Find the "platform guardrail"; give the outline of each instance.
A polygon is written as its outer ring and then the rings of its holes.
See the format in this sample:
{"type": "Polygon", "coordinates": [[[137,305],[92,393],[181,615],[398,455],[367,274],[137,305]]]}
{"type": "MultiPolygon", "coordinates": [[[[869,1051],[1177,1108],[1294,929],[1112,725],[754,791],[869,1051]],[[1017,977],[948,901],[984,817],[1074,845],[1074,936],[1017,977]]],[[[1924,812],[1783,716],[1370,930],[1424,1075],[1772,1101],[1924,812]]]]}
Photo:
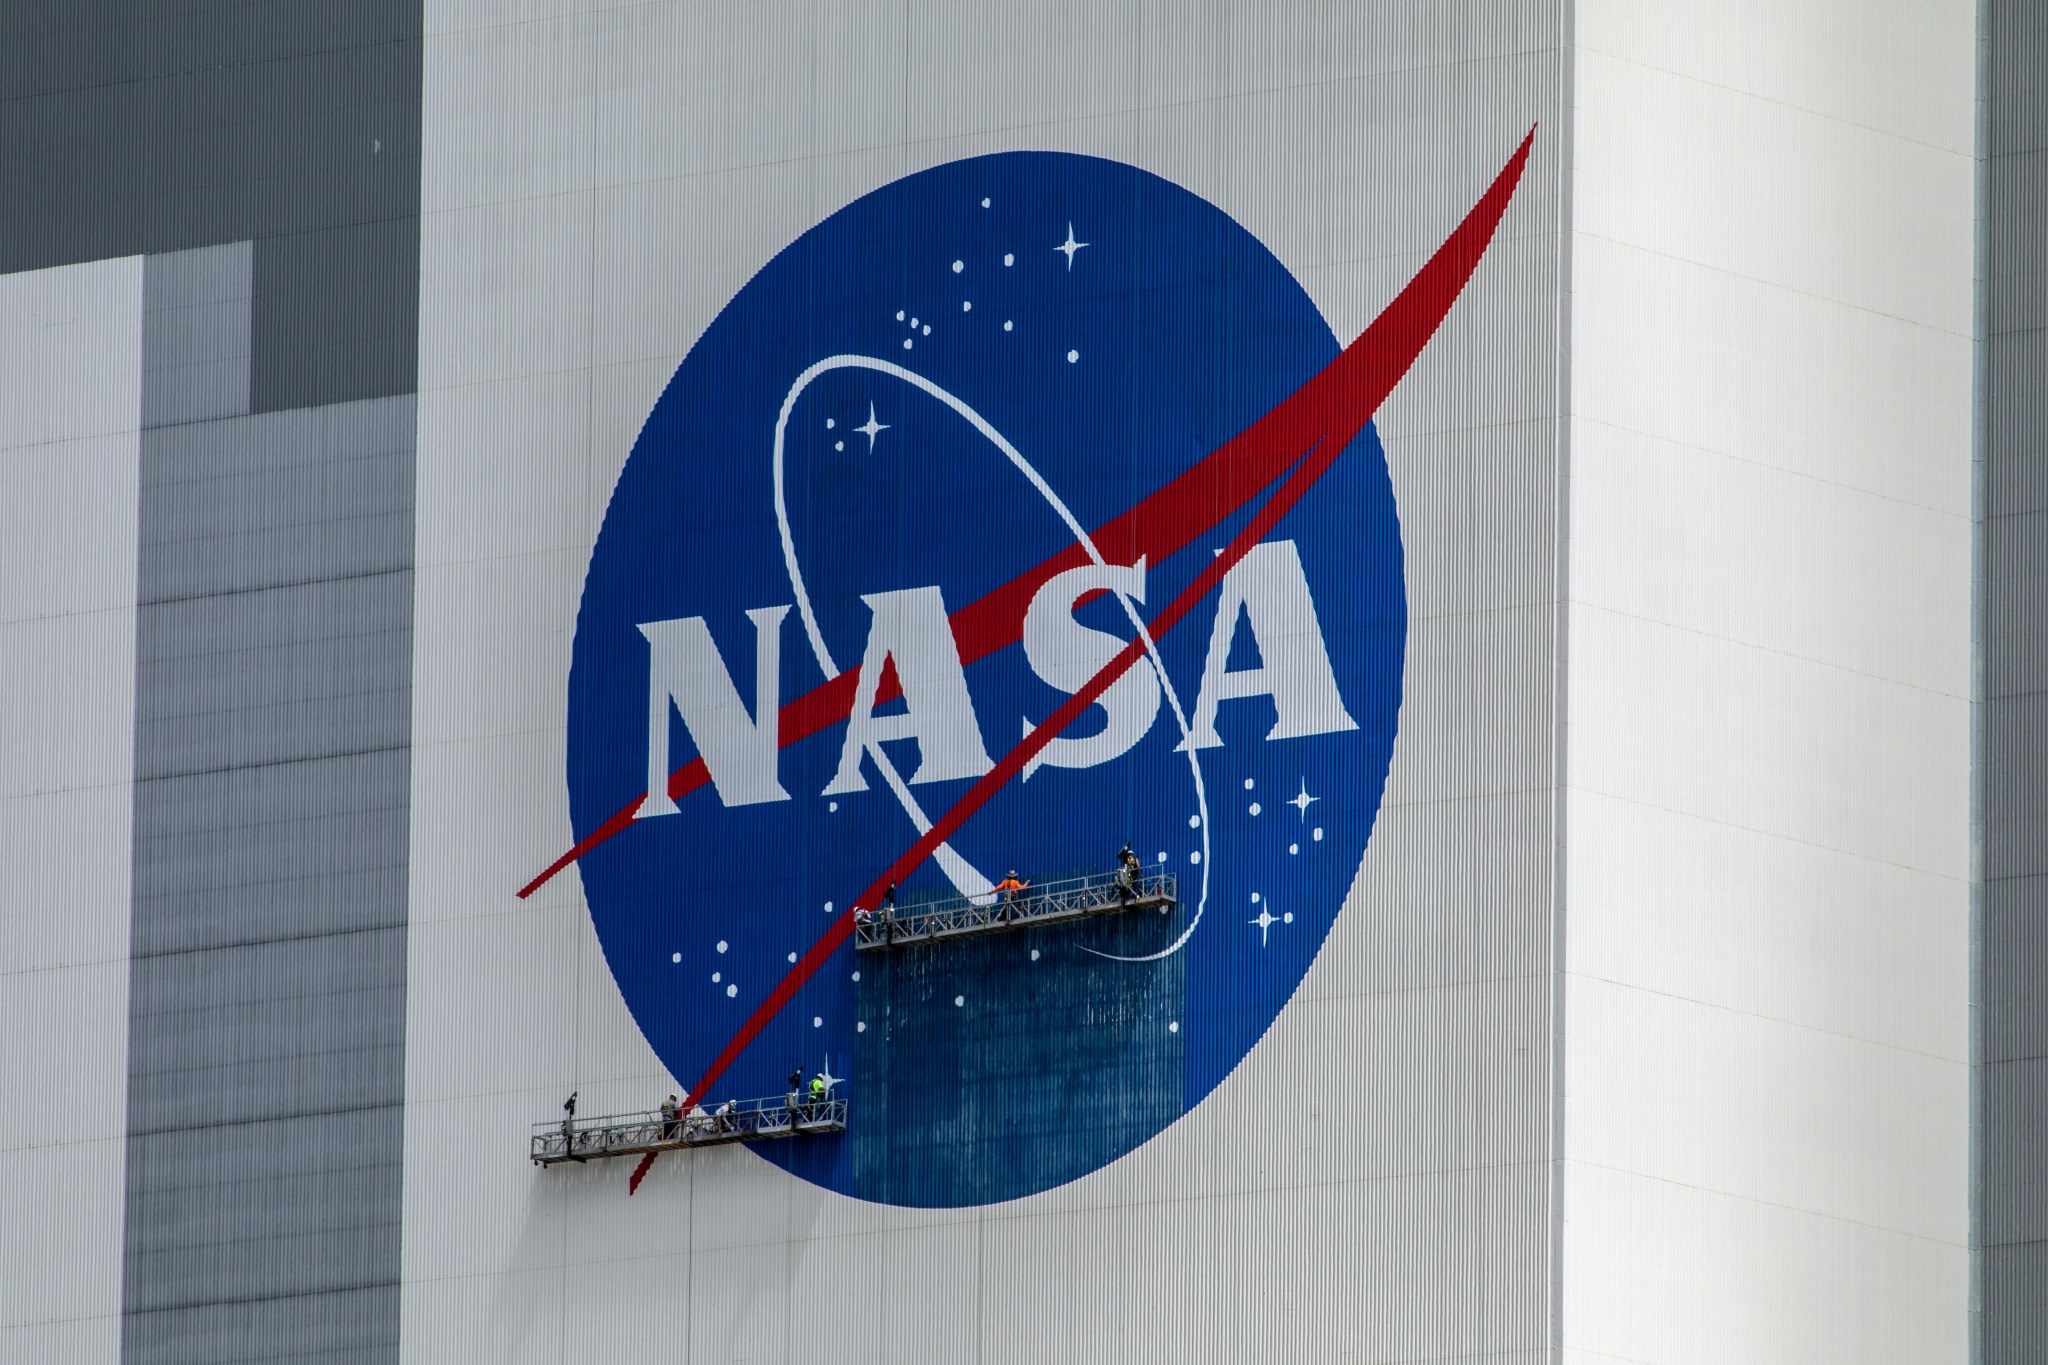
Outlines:
{"type": "Polygon", "coordinates": [[[1020,892],[979,897],[957,897],[877,911],[856,923],[856,950],[878,951],[1146,908],[1165,908],[1177,904],[1177,878],[1170,871],[1141,869],[1131,874],[1111,870],[1027,886],[1020,892]]]}

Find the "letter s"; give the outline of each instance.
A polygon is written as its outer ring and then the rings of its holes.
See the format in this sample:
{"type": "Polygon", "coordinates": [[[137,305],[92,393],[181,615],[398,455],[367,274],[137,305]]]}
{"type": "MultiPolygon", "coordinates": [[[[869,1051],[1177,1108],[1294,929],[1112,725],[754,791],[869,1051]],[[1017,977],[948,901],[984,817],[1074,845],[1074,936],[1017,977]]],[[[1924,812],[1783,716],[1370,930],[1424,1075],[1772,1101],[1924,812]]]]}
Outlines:
{"type": "MultiPolygon", "coordinates": [[[[1123,638],[1079,624],[1071,614],[1078,598],[1101,589],[1144,602],[1146,562],[1142,559],[1133,567],[1088,564],[1054,576],[1035,593],[1023,620],[1022,643],[1029,666],[1042,681],[1071,695],[1127,645],[1123,638]]],[[[1028,763],[1022,776],[1027,780],[1040,765],[1084,769],[1112,760],[1129,750],[1147,733],[1155,721],[1161,698],[1159,681],[1148,657],[1141,666],[1130,667],[1096,702],[1108,718],[1101,732],[1088,737],[1056,737],[1028,763]]],[[[1029,735],[1035,724],[1027,717],[1022,732],[1029,735]]]]}

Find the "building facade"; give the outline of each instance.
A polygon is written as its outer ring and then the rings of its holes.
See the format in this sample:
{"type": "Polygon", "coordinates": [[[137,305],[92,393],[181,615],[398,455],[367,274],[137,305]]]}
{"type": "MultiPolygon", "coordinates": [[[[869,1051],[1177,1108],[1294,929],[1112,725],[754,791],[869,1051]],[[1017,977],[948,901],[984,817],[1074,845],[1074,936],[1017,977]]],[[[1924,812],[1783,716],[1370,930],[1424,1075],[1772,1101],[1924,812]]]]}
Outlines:
{"type": "Polygon", "coordinates": [[[2039,743],[2048,32],[2034,5],[1260,5],[383,3],[346,9],[32,4],[0,14],[0,654],[6,1081],[0,1355],[85,1361],[677,1359],[2020,1362],[2047,1351],[2039,743]],[[718,1105],[797,1128],[815,1078],[844,1126],[726,1143],[718,1105]],[[605,1156],[589,1136],[670,1096],[682,1112],[605,1156]],[[1128,847],[1147,895],[1126,909],[1109,871],[1128,847]],[[903,943],[915,925],[989,930],[903,943]]]}

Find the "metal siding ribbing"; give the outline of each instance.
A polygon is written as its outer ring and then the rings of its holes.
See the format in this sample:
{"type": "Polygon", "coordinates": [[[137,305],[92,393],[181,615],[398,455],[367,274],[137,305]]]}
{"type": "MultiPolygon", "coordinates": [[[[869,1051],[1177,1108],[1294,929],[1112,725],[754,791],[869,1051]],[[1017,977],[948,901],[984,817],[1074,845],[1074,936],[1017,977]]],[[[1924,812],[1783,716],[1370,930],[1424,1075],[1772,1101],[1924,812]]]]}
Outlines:
{"type": "Polygon", "coordinates": [[[0,1126],[0,1359],[106,1365],[119,1353],[128,972],[133,753],[134,595],[144,262],[128,258],[0,277],[0,463],[6,489],[0,500],[0,861],[12,869],[0,909],[0,1083],[15,1097],[0,1126]]]}
{"type": "Polygon", "coordinates": [[[412,399],[396,398],[250,416],[251,251],[246,243],[151,258],[147,271],[137,635],[134,857],[123,1355],[132,1362],[388,1357],[395,1347],[404,1018],[406,763],[410,708],[412,399]]]}
{"type": "Polygon", "coordinates": [[[0,92],[9,136],[0,163],[0,271],[145,251],[146,269],[135,774],[124,1352],[131,1361],[390,1357],[395,1351],[411,620],[412,401],[416,367],[420,14],[418,0],[313,8],[283,0],[196,5],[28,3],[0,7],[0,92]]]}
{"type": "Polygon", "coordinates": [[[0,176],[0,271],[244,241],[254,243],[253,369],[240,381],[258,412],[411,392],[416,368],[420,0],[394,0],[312,9],[288,0],[234,0],[226,4],[165,6],[141,0],[25,0],[0,9],[0,97],[7,101],[9,138],[0,176]]]}
{"type": "Polygon", "coordinates": [[[2012,1365],[2037,1359],[2048,1332],[2048,1156],[2048,902],[2048,608],[2042,584],[2048,583],[2048,18],[2038,4],[1988,0],[1981,10],[1985,31],[1983,338],[1982,676],[1979,799],[1983,843],[1979,936],[1976,1224],[1979,1250],[1979,1359],[1983,1365],[2012,1365]]]}
{"type": "MultiPolygon", "coordinates": [[[[450,2],[428,16],[419,603],[405,1312],[408,1355],[549,1350],[562,1332],[582,1350],[773,1360],[800,1358],[824,1332],[847,1358],[880,1360],[1549,1359],[1552,701],[1554,645],[1558,18],[1552,6],[1215,5],[1166,17],[1137,5],[791,5],[735,12],[666,2],[519,17],[450,2]],[[1243,1065],[1198,1108],[1129,1155],[1058,1189],[977,1210],[891,1209],[830,1196],[737,1149],[664,1156],[631,1201],[619,1171],[555,1169],[539,1177],[467,1151],[480,1121],[518,1133],[580,1085],[585,1105],[637,1107],[676,1087],[643,1043],[597,948],[572,872],[521,902],[504,893],[558,849],[568,626],[618,465],[685,348],[747,277],[785,243],[855,196],[931,162],[1013,147],[1065,148],[1132,160],[1214,200],[1274,249],[1347,341],[1394,295],[1535,120],[1537,156],[1480,276],[1380,417],[1408,554],[1411,636],[1395,773],[1357,886],[1303,987],[1243,1065]],[[486,816],[474,792],[516,794],[486,816]]],[[[704,894],[745,896],[746,868],[704,894]]]]}
{"type": "Polygon", "coordinates": [[[1967,1346],[1967,1044],[1969,467],[1966,460],[1971,27],[1939,6],[1812,3],[1734,14],[1705,7],[1580,7],[1573,65],[1571,567],[1563,1346],[1568,1359],[1907,1362],[1961,1359],[1967,1346]],[[1847,47],[1838,24],[1867,18],[1847,47]]]}

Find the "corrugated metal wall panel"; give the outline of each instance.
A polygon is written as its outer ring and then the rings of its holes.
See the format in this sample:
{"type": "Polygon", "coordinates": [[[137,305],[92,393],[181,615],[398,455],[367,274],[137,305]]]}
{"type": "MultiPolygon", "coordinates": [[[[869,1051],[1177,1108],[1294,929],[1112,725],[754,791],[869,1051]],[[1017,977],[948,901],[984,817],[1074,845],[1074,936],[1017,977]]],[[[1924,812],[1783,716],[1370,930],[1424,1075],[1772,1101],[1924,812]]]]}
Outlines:
{"type": "Polygon", "coordinates": [[[14,870],[0,899],[0,1080],[16,1097],[0,1128],[0,1357],[110,1365],[120,1352],[131,867],[126,856],[133,818],[135,590],[144,298],[143,260],[131,257],[0,277],[0,564],[0,858],[14,870]]]}
{"type": "Polygon", "coordinates": [[[2048,640],[2041,586],[2048,578],[2048,24],[2036,6],[1991,0],[1980,8],[1985,29],[1982,308],[1982,590],[1979,803],[1982,866],[1979,904],[1976,1119],[1979,1360],[1985,1365],[2006,1365],[2036,1356],[2048,1332],[2048,1155],[2040,1145],[2048,1096],[2048,803],[2042,775],[2048,759],[2048,640]]]}
{"type": "Polygon", "coordinates": [[[430,10],[427,95],[410,1021],[406,1333],[407,1353],[547,1351],[563,1330],[579,1352],[667,1350],[768,1361],[829,1347],[865,1359],[1547,1359],[1550,1350],[1552,783],[1559,17],[1549,6],[1214,7],[1168,15],[1134,7],[790,5],[739,15],[665,3],[506,17],[453,3],[430,10]],[[921,166],[1010,147],[1055,147],[1129,159],[1215,200],[1302,279],[1340,339],[1354,336],[1422,263],[1527,129],[1541,119],[1535,157],[1482,274],[1379,417],[1408,551],[1410,642],[1395,776],[1347,907],[1291,1007],[1218,1092],[1135,1152],[1066,1186],[980,1210],[905,1210],[843,1200],[734,1150],[662,1158],[636,1197],[599,1167],[533,1173],[466,1134],[551,1112],[576,1087],[586,1109],[636,1105],[675,1087],[625,1011],[570,874],[521,903],[507,894],[562,843],[563,686],[586,559],[629,445],[683,352],[735,290],[781,246],[853,197],[921,166]]]}

